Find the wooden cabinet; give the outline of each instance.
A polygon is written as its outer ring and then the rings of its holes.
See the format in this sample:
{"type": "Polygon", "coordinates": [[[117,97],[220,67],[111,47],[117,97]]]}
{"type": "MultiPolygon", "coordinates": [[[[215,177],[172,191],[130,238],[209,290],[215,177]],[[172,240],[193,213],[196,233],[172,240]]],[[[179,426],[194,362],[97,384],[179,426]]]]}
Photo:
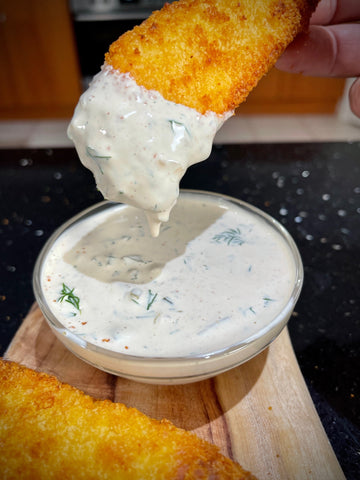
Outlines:
{"type": "Polygon", "coordinates": [[[0,0],[0,119],[43,118],[70,117],[81,93],[80,75],[68,5],[67,0],[0,0]]]}
{"type": "Polygon", "coordinates": [[[330,78],[306,77],[299,74],[292,74],[280,71],[274,68],[261,80],[257,86],[250,94],[246,102],[239,106],[237,110],[237,114],[270,114],[274,113],[297,114],[317,114],[334,113],[337,104],[344,91],[345,80],[340,78],[330,78]]]}

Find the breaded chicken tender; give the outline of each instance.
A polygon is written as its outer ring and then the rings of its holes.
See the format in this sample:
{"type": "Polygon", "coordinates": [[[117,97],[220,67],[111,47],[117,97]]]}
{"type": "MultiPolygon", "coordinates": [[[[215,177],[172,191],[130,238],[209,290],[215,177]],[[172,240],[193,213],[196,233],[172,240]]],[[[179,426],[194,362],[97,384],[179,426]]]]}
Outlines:
{"type": "Polygon", "coordinates": [[[192,434],[176,427],[166,420],[158,421],[151,419],[134,408],[128,408],[122,404],[109,401],[94,400],[77,389],[58,381],[55,377],[29,369],[12,362],[0,360],[0,478],[4,480],[19,479],[23,480],[78,479],[164,480],[199,479],[256,479],[250,473],[246,472],[238,465],[220,454],[217,448],[192,434]]]}
{"type": "Polygon", "coordinates": [[[160,10],[155,12],[140,25],[124,34],[110,46],[109,52],[105,56],[106,63],[123,73],[130,73],[138,84],[150,90],[157,90],[167,100],[193,108],[203,114],[210,111],[220,114],[234,109],[243,102],[264,74],[268,72],[285,49],[296,35],[307,28],[309,19],[319,0],[180,0],[166,5],[160,10]]]}

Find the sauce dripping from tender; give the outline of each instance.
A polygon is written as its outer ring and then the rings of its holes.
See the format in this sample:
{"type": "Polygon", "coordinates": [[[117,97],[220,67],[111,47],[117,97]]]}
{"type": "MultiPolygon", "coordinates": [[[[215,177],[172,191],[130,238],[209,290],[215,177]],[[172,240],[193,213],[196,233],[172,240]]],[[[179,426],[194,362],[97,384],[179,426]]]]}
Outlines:
{"type": "Polygon", "coordinates": [[[137,85],[130,75],[120,73],[108,65],[104,65],[100,73],[95,76],[87,91],[81,96],[68,129],[68,136],[73,140],[82,163],[93,172],[98,188],[106,199],[135,206],[145,211],[148,218],[151,234],[157,237],[162,222],[168,221],[170,212],[177,200],[179,193],[179,183],[187,168],[196,163],[205,160],[210,154],[214,137],[219,128],[234,112],[229,112],[221,116],[211,112],[203,115],[191,108],[165,100],[158,92],[149,90],[137,85]]]}

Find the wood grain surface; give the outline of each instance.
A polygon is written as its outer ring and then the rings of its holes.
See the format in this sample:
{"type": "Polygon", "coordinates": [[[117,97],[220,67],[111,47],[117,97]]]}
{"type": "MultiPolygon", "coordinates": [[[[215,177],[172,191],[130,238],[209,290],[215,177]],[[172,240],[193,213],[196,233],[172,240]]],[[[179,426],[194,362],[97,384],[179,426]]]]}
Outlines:
{"type": "Polygon", "coordinates": [[[238,367],[211,379],[186,385],[164,386],[142,384],[105,373],[79,360],[58,341],[49,328],[38,307],[34,304],[5,354],[5,358],[25,365],[36,370],[47,372],[99,399],[107,398],[134,407],[156,419],[167,418],[177,426],[194,432],[199,436],[219,446],[223,454],[237,461],[260,479],[287,479],[340,480],[345,478],[328,440],[303,379],[286,328],[270,346],[255,358],[238,367]]]}

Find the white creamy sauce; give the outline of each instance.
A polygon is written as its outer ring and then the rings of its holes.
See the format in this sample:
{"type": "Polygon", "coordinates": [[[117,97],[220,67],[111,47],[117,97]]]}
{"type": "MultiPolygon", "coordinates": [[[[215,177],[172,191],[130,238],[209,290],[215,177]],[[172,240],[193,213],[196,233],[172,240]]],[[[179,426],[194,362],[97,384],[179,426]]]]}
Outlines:
{"type": "Polygon", "coordinates": [[[79,338],[113,351],[140,356],[177,357],[215,352],[237,343],[260,331],[288,304],[295,284],[296,269],[292,253],[284,238],[266,221],[244,208],[220,198],[182,192],[168,223],[162,225],[160,237],[152,238],[148,233],[146,219],[140,210],[131,206],[111,203],[111,208],[86,218],[66,230],[55,242],[44,261],[41,274],[42,289],[52,312],[66,328],[79,338]]]}
{"type": "Polygon", "coordinates": [[[191,165],[206,159],[210,154],[214,137],[219,128],[233,113],[232,111],[220,116],[211,111],[204,115],[191,108],[165,100],[158,92],[149,90],[137,85],[130,75],[120,73],[108,65],[104,65],[100,73],[95,76],[87,91],[81,96],[68,129],[68,135],[73,141],[81,161],[94,175],[98,188],[107,200],[126,203],[142,209],[147,212],[151,232],[154,237],[158,235],[161,222],[166,222],[179,194],[179,183],[187,168],[191,165]]]}

